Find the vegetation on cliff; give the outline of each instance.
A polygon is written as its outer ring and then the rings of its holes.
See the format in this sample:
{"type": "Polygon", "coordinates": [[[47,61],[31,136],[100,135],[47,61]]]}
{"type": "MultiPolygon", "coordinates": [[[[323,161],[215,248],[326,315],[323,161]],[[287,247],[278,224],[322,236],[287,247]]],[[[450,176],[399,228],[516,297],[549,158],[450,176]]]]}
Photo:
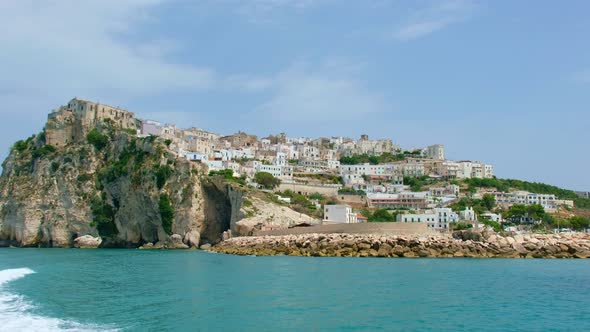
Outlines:
{"type": "Polygon", "coordinates": [[[0,242],[27,245],[72,246],[74,238],[84,235],[101,236],[104,246],[137,246],[147,242],[164,241],[170,235],[179,232],[181,236],[192,231],[198,233],[203,217],[200,189],[200,166],[178,157],[168,150],[163,139],[154,136],[136,137],[131,131],[119,129],[111,122],[105,121],[88,130],[81,140],[57,147],[46,144],[44,132],[15,143],[8,158],[4,162],[3,174],[0,180],[0,204],[2,215],[0,219],[0,242]]]}
{"type": "Polygon", "coordinates": [[[281,181],[275,177],[270,173],[266,172],[257,172],[254,178],[255,182],[264,188],[268,189],[272,189],[280,185],[281,181]]]}

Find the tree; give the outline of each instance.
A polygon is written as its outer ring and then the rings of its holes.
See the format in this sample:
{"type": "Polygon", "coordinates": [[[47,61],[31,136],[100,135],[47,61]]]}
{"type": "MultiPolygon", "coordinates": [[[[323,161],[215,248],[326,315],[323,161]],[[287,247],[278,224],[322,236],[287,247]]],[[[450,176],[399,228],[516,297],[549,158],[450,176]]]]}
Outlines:
{"type": "Polygon", "coordinates": [[[369,222],[391,222],[395,221],[395,216],[385,209],[378,209],[374,211],[372,215],[365,216],[367,217],[369,222]]]}
{"type": "Polygon", "coordinates": [[[583,230],[589,228],[590,228],[590,219],[584,217],[578,216],[574,216],[569,219],[570,227],[576,230],[583,230]]]}
{"type": "Polygon", "coordinates": [[[482,198],[482,205],[489,211],[490,211],[495,207],[496,203],[495,196],[491,194],[484,194],[482,198]]]}
{"type": "Polygon", "coordinates": [[[474,226],[470,223],[464,222],[452,222],[449,224],[451,229],[455,231],[470,229],[474,226]]]}
{"type": "Polygon", "coordinates": [[[94,145],[94,146],[97,150],[101,150],[102,149],[107,145],[108,141],[108,136],[102,134],[95,128],[93,128],[87,135],[87,139],[88,143],[94,145]]]}
{"type": "Polygon", "coordinates": [[[256,183],[260,185],[265,188],[272,189],[280,185],[280,180],[275,177],[271,174],[267,172],[260,172],[256,173],[254,178],[256,183]]]}
{"type": "Polygon", "coordinates": [[[321,194],[316,192],[316,193],[311,194],[309,197],[311,199],[320,200],[318,201],[324,200],[325,196],[321,194]]]}
{"type": "Polygon", "coordinates": [[[552,219],[551,216],[546,213],[541,205],[536,204],[532,205],[514,204],[508,210],[503,213],[504,218],[517,220],[524,217],[528,217],[533,219],[537,221],[541,220],[547,223],[551,223],[552,219]]]}
{"type": "Polygon", "coordinates": [[[377,156],[369,156],[368,159],[369,163],[375,165],[379,164],[380,162],[380,158],[377,156]]]}

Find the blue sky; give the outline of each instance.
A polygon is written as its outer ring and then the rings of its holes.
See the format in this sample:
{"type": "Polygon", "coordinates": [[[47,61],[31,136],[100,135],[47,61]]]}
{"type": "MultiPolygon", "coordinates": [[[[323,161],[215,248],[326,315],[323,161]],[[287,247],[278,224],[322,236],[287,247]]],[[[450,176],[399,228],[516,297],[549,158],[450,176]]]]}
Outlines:
{"type": "Polygon", "coordinates": [[[165,0],[28,1],[5,0],[0,3],[0,130],[0,159],[5,157],[12,143],[42,129],[48,111],[76,96],[126,108],[142,117],[225,133],[241,130],[261,136],[285,131],[289,136],[358,136],[364,132],[375,138],[387,137],[406,148],[444,143],[450,159],[473,159],[495,164],[497,176],[550,183],[573,189],[590,190],[589,162],[590,106],[590,3],[586,1],[448,1],[228,0],[209,1],[165,0]]]}

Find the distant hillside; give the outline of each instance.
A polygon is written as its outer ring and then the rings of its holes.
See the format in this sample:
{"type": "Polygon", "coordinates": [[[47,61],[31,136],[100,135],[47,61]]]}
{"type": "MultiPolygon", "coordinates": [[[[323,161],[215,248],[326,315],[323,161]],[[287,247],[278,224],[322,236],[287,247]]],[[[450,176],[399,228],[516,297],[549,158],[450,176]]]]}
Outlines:
{"type": "Polygon", "coordinates": [[[573,200],[577,208],[586,209],[590,209],[590,199],[579,197],[574,191],[560,188],[559,187],[542,183],[522,181],[523,180],[509,179],[496,179],[498,178],[484,179],[473,178],[471,179],[465,179],[464,182],[473,188],[488,187],[494,187],[499,191],[506,192],[511,189],[528,191],[530,192],[544,194],[554,194],[560,199],[564,199],[573,200]]]}

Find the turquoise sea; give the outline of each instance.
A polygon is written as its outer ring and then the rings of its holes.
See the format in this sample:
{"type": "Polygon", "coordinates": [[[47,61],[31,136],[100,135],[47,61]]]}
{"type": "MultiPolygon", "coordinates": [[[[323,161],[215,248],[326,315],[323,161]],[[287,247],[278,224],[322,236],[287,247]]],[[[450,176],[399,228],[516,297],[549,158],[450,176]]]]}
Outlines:
{"type": "Polygon", "coordinates": [[[590,331],[590,260],[439,259],[315,258],[287,257],[238,257],[195,251],[85,250],[67,249],[18,249],[2,248],[0,252],[0,331],[282,331],[532,331],[590,331]]]}

